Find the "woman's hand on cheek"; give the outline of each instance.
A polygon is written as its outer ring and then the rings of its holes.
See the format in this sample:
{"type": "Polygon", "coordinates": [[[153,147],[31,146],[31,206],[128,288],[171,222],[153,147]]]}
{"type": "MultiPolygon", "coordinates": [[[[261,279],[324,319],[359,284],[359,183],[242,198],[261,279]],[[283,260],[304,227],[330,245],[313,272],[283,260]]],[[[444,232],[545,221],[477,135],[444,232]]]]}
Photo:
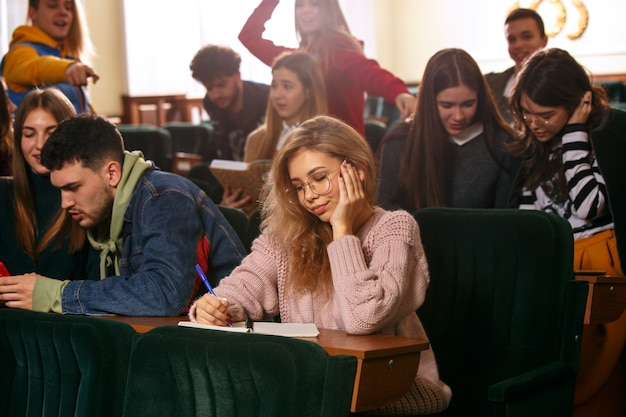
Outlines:
{"type": "Polygon", "coordinates": [[[567,124],[586,124],[592,109],[592,91],[587,91],[583,96],[579,104],[570,117],[567,124]]]}
{"type": "Polygon", "coordinates": [[[346,159],[342,164],[337,180],[339,191],[339,200],[330,220],[333,231],[334,239],[347,235],[353,234],[353,225],[357,216],[364,206],[368,204],[362,181],[360,178],[358,170],[346,159]]]}

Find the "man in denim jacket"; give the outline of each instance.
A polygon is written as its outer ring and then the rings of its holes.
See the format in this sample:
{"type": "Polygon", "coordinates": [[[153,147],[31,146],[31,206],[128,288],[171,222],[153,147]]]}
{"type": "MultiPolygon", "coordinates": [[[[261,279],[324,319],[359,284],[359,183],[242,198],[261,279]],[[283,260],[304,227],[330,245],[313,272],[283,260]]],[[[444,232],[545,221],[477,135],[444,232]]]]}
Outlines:
{"type": "Polygon", "coordinates": [[[85,230],[92,246],[100,250],[100,280],[58,281],[34,274],[4,278],[0,282],[0,298],[9,307],[74,314],[109,314],[147,316],[171,316],[183,313],[196,295],[195,272],[200,242],[208,243],[209,251],[208,267],[209,277],[215,284],[241,262],[246,252],[237,235],[212,201],[194,184],[180,176],[158,170],[152,163],[143,159],[141,152],[125,152],[122,138],[115,126],[102,118],[84,114],[60,123],[45,145],[41,155],[42,163],[49,169],[52,184],[61,189],[62,207],[85,230]]]}

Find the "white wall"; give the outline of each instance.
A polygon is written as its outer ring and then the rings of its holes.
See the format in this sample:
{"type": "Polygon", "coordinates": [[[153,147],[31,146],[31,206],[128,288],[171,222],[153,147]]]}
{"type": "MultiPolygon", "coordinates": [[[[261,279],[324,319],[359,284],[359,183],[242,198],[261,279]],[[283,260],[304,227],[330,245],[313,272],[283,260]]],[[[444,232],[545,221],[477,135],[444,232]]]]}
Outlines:
{"type": "MultiPolygon", "coordinates": [[[[439,0],[435,1],[419,0],[375,0],[376,27],[379,31],[377,50],[379,55],[379,61],[407,81],[419,81],[429,57],[441,48],[458,47],[467,50],[477,61],[484,72],[504,70],[512,65],[504,36],[503,25],[507,11],[517,3],[522,7],[529,7],[533,2],[529,0],[516,2],[511,0],[439,0]]],[[[582,1],[588,10],[589,17],[587,29],[579,39],[569,40],[567,34],[577,30],[580,15],[571,0],[562,0],[566,13],[565,25],[562,32],[549,40],[548,46],[566,49],[594,74],[626,73],[626,26],[623,21],[626,14],[626,2],[622,0],[582,1]]],[[[541,2],[537,10],[543,17],[547,30],[551,29],[557,21],[557,10],[551,2],[541,2]]]]}
{"type": "MultiPolygon", "coordinates": [[[[503,70],[513,64],[509,59],[503,32],[503,23],[506,13],[515,2],[511,0],[341,0],[355,35],[364,40],[368,56],[377,58],[382,65],[408,82],[419,81],[427,61],[437,50],[448,47],[460,47],[466,49],[477,60],[483,71],[503,70]]],[[[626,0],[582,1],[589,11],[589,25],[582,38],[570,41],[566,34],[577,28],[578,16],[571,0],[562,0],[567,12],[566,25],[563,32],[549,41],[549,45],[567,49],[594,74],[626,73],[626,26],[623,22],[626,11],[626,0]]],[[[129,92],[126,75],[127,62],[124,40],[124,13],[123,0],[83,0],[92,37],[98,54],[94,60],[94,66],[102,77],[90,90],[96,110],[103,114],[121,115],[121,95],[129,92]]],[[[229,22],[233,7],[247,7],[250,11],[250,0],[176,0],[174,6],[189,1],[197,1],[214,8],[212,15],[190,17],[203,25],[210,25],[217,21],[228,21],[237,34],[242,22],[229,22]]],[[[188,49],[188,54],[198,48],[188,46],[185,38],[188,30],[178,30],[165,22],[142,37],[145,45],[169,41],[162,47],[188,49]]],[[[550,29],[556,20],[553,2],[541,2],[538,10],[550,29]]],[[[142,19],[149,20],[153,10],[170,10],[163,0],[153,0],[143,10],[142,19]]],[[[180,61],[180,75],[176,81],[186,85],[193,83],[188,71],[188,61],[191,57],[180,61]]],[[[152,77],[153,66],[145,64],[142,68],[146,79],[152,77]]],[[[280,7],[292,8],[292,0],[282,0],[280,7]]],[[[273,29],[294,32],[292,23],[287,27],[273,29]]],[[[521,7],[530,5],[530,0],[519,0],[521,7]]],[[[13,28],[1,27],[2,31],[10,33],[13,28]]],[[[15,0],[0,0],[0,4],[6,2],[15,0]]]]}

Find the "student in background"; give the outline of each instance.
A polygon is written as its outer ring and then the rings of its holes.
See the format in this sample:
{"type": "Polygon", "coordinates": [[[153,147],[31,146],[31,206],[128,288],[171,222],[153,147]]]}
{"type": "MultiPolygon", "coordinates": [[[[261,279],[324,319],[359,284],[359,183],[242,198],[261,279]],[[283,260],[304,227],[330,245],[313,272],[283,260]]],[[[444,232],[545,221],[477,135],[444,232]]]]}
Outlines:
{"type": "Polygon", "coordinates": [[[545,33],[544,23],[540,15],[535,11],[530,9],[518,8],[511,11],[507,16],[505,20],[505,35],[508,45],[508,52],[515,65],[500,73],[490,73],[485,75],[486,79],[489,84],[499,109],[506,122],[512,124],[514,120],[513,115],[509,112],[508,101],[516,75],[520,70],[524,62],[530,55],[536,51],[546,47],[548,39],[545,33]]]}
{"type": "MultiPolygon", "coordinates": [[[[262,235],[254,241],[252,251],[234,271],[215,288],[216,296],[203,296],[190,308],[190,319],[197,322],[224,325],[247,318],[261,320],[280,315],[282,322],[311,322],[322,328],[344,330],[352,334],[378,333],[419,338],[427,337],[415,311],[423,301],[429,279],[427,266],[417,224],[411,215],[403,211],[389,212],[373,206],[375,187],[375,164],[370,147],[356,131],[344,123],[327,116],[318,116],[302,123],[290,136],[275,158],[265,191],[266,197],[262,210],[262,235]]],[[[415,382],[403,399],[379,411],[396,415],[426,414],[441,411],[447,407],[451,394],[449,387],[439,379],[435,358],[431,349],[422,353],[415,382]]]]}
{"type": "Polygon", "coordinates": [[[301,122],[318,115],[326,114],[327,110],[325,85],[323,75],[316,59],[307,53],[300,51],[283,53],[275,61],[272,67],[272,80],[265,118],[265,123],[249,135],[244,155],[244,161],[248,162],[263,159],[272,159],[284,143],[289,133],[295,129],[301,122]]]}
{"type": "Polygon", "coordinates": [[[87,269],[89,249],[84,232],[61,207],[61,194],[50,182],[49,170],[41,164],[41,149],[58,124],[63,120],[75,114],[73,106],[60,91],[52,89],[34,90],[26,96],[16,112],[15,125],[15,148],[13,154],[13,178],[5,178],[0,181],[0,259],[12,275],[34,273],[56,279],[84,279],[90,275],[87,269]]]}
{"type": "MultiPolygon", "coordinates": [[[[574,235],[574,269],[601,270],[610,275],[623,275],[617,250],[612,216],[610,210],[602,163],[596,158],[592,144],[595,139],[622,145],[626,140],[626,113],[609,108],[605,91],[601,87],[593,86],[586,71],[567,51],[554,48],[536,52],[530,57],[517,77],[510,99],[511,109],[523,129],[522,140],[513,144],[510,149],[517,155],[525,157],[518,181],[521,197],[518,206],[522,209],[540,210],[560,215],[570,222],[574,235]]],[[[626,410],[623,400],[626,377],[622,356],[626,339],[626,312],[617,321],[600,325],[586,325],[583,334],[580,366],[576,391],[574,416],[623,416],[626,410]]],[[[623,153],[620,161],[623,167],[623,153]]]]}
{"type": "Polygon", "coordinates": [[[420,86],[416,107],[411,120],[396,125],[387,134],[382,143],[380,153],[377,203],[386,209],[399,208],[410,211],[428,207],[497,208],[506,207],[517,167],[515,159],[506,151],[505,144],[513,140],[514,133],[501,117],[477,64],[468,53],[460,49],[445,49],[436,53],[428,62],[420,86]]]}
{"type": "Polygon", "coordinates": [[[81,228],[86,229],[90,244],[100,251],[100,279],[96,281],[58,281],[34,274],[27,274],[15,277],[0,277],[0,299],[6,302],[7,307],[68,314],[109,314],[149,316],[174,316],[182,313],[197,295],[195,264],[199,262],[209,262],[208,274],[214,284],[238,265],[246,252],[236,233],[209,198],[196,186],[181,176],[161,171],[142,157],[140,152],[125,152],[121,135],[114,125],[103,118],[85,114],[60,122],[39,155],[43,164],[49,171],[52,184],[61,190],[61,205],[81,228]]]}
{"type": "Polygon", "coordinates": [[[9,50],[2,60],[1,69],[9,90],[9,98],[18,106],[29,91],[36,87],[55,87],[61,91],[70,99],[77,113],[90,112],[92,109],[86,89],[89,78],[95,83],[100,77],[85,61],[91,49],[91,44],[80,1],[72,0],[57,1],[45,0],[29,0],[28,18],[32,25],[20,26],[14,30],[9,50]]]}
{"type": "Polygon", "coordinates": [[[204,85],[207,93],[203,101],[204,107],[210,118],[216,141],[216,148],[213,152],[212,158],[243,161],[245,145],[248,135],[262,123],[264,118],[269,89],[267,85],[250,81],[243,81],[239,70],[241,59],[239,55],[229,47],[214,45],[206,45],[197,52],[190,65],[193,78],[204,85]]]}
{"type": "MultiPolygon", "coordinates": [[[[353,127],[363,136],[365,132],[364,123],[364,94],[384,97],[388,102],[396,104],[402,116],[407,118],[413,107],[415,99],[409,92],[404,82],[379,66],[378,62],[365,57],[361,44],[351,33],[337,0],[295,0],[295,23],[301,49],[318,58],[325,77],[328,105],[328,113],[344,121],[353,127]]],[[[276,45],[271,41],[263,38],[264,27],[280,0],[263,0],[249,18],[239,34],[239,39],[249,51],[267,65],[271,65],[276,57],[281,53],[293,49],[276,45]]]]}
{"type": "Polygon", "coordinates": [[[9,176],[12,174],[11,161],[14,143],[13,132],[13,114],[16,108],[14,104],[9,99],[6,93],[6,88],[3,80],[0,79],[0,177],[5,176],[9,176]]]}
{"type": "MultiPolygon", "coordinates": [[[[250,134],[247,140],[244,156],[244,161],[249,162],[260,160],[271,160],[280,149],[291,132],[302,122],[314,116],[327,113],[325,87],[322,73],[315,58],[305,52],[299,51],[282,53],[275,61],[272,67],[272,80],[264,124],[250,134]]],[[[238,208],[244,207],[250,203],[250,196],[241,196],[237,189],[233,194],[227,186],[221,204],[238,208]]],[[[258,205],[254,202],[252,211],[258,205]]]]}

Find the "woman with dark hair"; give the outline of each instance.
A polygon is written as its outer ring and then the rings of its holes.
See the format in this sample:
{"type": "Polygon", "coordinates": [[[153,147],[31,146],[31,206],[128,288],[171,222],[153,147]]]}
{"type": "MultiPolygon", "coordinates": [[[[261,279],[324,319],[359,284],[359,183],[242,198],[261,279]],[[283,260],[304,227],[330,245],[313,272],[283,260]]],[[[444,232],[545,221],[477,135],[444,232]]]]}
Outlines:
{"type": "MultiPolygon", "coordinates": [[[[564,217],[572,226],[574,237],[574,269],[601,270],[610,275],[622,275],[622,270],[618,253],[613,221],[603,172],[609,170],[595,155],[593,143],[597,141],[621,146],[620,164],[624,166],[624,144],[626,140],[626,113],[609,107],[605,91],[601,87],[593,85],[585,69],[566,51],[554,48],[536,52],[530,57],[518,75],[509,100],[511,110],[522,130],[522,139],[510,147],[513,153],[524,158],[518,182],[519,208],[546,211],[564,217]]],[[[575,416],[624,416],[623,400],[621,412],[617,413],[617,405],[623,395],[624,386],[618,390],[618,397],[609,394],[615,387],[615,379],[611,382],[610,377],[625,381],[624,366],[618,362],[626,340],[626,313],[617,321],[603,325],[587,325],[583,333],[581,361],[577,387],[575,416]]]]}
{"type": "Polygon", "coordinates": [[[58,90],[52,88],[43,90],[34,90],[26,96],[16,111],[14,128],[15,145],[13,153],[13,178],[5,178],[0,183],[0,259],[12,275],[20,275],[34,273],[57,279],[86,279],[89,249],[86,239],[86,234],[61,206],[61,198],[60,191],[52,186],[49,177],[49,170],[41,164],[41,149],[59,122],[76,114],[69,100],[58,90]]]}
{"type": "Polygon", "coordinates": [[[13,114],[15,110],[15,106],[9,99],[6,93],[6,88],[3,80],[0,80],[0,176],[10,176],[12,172],[11,165],[11,160],[14,146],[12,122],[13,114]]]}
{"type": "Polygon", "coordinates": [[[506,206],[516,169],[516,160],[506,152],[505,143],[513,140],[515,134],[503,120],[478,65],[468,53],[461,49],[445,49],[436,53],[428,62],[420,84],[416,105],[411,120],[398,124],[388,132],[381,145],[377,203],[386,208],[399,208],[411,211],[427,207],[489,208],[506,206]]]}
{"type": "MultiPolygon", "coordinates": [[[[611,274],[621,274],[616,248],[612,219],[605,182],[589,139],[597,130],[610,129],[621,118],[626,117],[624,112],[610,109],[605,91],[601,87],[593,85],[583,67],[566,51],[554,48],[538,52],[531,57],[518,76],[510,98],[511,109],[522,129],[522,139],[511,146],[511,152],[524,158],[521,172],[517,182],[521,192],[519,207],[525,209],[536,209],[555,213],[567,219],[573,228],[576,252],[575,269],[604,270],[611,274]],[[614,252],[605,256],[590,252],[589,244],[591,236],[595,246],[600,240],[608,242],[599,246],[611,248],[614,252]],[[613,264],[596,263],[613,258],[613,264]]],[[[626,132],[615,131],[616,135],[624,137],[626,132]]]]}

